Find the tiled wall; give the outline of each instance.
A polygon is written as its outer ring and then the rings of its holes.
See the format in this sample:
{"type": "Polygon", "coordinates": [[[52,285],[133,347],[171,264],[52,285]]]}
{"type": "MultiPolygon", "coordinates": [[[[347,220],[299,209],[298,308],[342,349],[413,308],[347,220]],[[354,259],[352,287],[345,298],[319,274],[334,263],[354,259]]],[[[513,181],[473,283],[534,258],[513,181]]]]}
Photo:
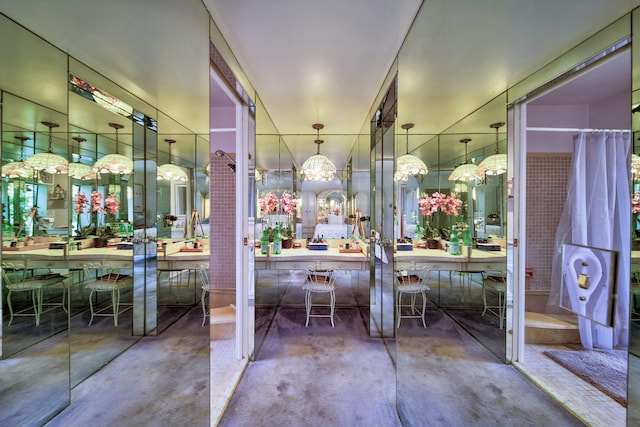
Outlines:
{"type": "MultiPolygon", "coordinates": [[[[211,204],[210,227],[210,240],[211,256],[210,260],[211,280],[211,288],[235,288],[235,220],[236,216],[235,197],[236,174],[228,167],[229,161],[223,157],[219,157],[211,152],[210,157],[210,200],[211,204]]],[[[232,153],[228,153],[233,157],[235,157],[232,153]]]]}
{"type": "Polygon", "coordinates": [[[527,158],[527,196],[526,219],[527,223],[526,236],[527,241],[526,256],[526,267],[533,268],[533,277],[526,277],[525,290],[550,290],[551,268],[555,235],[556,229],[565,203],[567,183],[571,166],[571,153],[528,153],[527,158]]]}

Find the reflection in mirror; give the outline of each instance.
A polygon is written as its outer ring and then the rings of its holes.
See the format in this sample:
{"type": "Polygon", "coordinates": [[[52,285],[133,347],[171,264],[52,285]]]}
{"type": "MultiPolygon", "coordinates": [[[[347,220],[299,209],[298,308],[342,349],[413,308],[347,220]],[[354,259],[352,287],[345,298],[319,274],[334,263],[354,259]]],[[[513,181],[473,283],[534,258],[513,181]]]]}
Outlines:
{"type": "Polygon", "coordinates": [[[67,254],[69,203],[70,198],[66,172],[67,118],[63,114],[4,92],[2,96],[3,109],[2,138],[2,289],[1,358],[21,363],[3,363],[0,368],[3,386],[12,392],[4,397],[0,425],[14,424],[35,425],[43,423],[69,402],[69,356],[68,331],[69,294],[73,284],[73,277],[69,270],[67,254]],[[32,411],[35,402],[23,396],[32,396],[38,403],[39,411],[32,411]],[[45,384],[39,380],[45,377],[49,379],[45,384]]]}

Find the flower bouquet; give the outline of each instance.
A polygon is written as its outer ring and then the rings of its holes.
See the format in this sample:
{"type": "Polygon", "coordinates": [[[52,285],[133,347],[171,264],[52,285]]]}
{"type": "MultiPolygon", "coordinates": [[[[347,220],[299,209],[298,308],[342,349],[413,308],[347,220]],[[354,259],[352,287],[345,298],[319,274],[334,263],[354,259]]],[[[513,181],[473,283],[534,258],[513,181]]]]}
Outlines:
{"type": "Polygon", "coordinates": [[[446,195],[443,193],[435,192],[430,195],[426,193],[417,201],[423,216],[428,218],[429,220],[428,226],[425,225],[423,233],[423,238],[427,239],[427,242],[430,248],[434,248],[438,246],[438,243],[433,241],[435,238],[439,237],[433,223],[434,216],[437,212],[441,212],[447,216],[457,216],[460,208],[463,204],[462,200],[458,199],[455,193],[451,193],[451,195],[446,195]]]}

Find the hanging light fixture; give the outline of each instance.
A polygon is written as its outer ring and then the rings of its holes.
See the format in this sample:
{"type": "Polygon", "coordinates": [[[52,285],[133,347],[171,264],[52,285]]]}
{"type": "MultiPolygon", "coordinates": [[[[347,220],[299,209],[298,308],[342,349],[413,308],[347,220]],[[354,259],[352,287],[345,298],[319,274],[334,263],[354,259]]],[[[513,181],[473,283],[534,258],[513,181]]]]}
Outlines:
{"type": "Polygon", "coordinates": [[[24,161],[26,165],[37,171],[43,171],[50,174],[57,174],[66,173],[68,168],[68,161],[63,157],[52,152],[52,129],[60,126],[56,123],[44,121],[40,123],[50,128],[49,129],[48,150],[43,153],[38,153],[31,156],[24,161]]]}
{"type": "Polygon", "coordinates": [[[394,175],[394,181],[407,181],[409,175],[425,175],[428,173],[428,169],[424,162],[414,155],[409,154],[408,139],[408,131],[414,127],[414,123],[406,123],[400,126],[406,131],[406,141],[405,148],[406,154],[399,157],[396,161],[396,171],[394,175]]]}
{"type": "Polygon", "coordinates": [[[78,143],[78,162],[69,163],[68,171],[68,175],[72,178],[82,180],[90,180],[99,179],[99,174],[93,171],[91,166],[81,163],[80,144],[86,140],[85,138],[76,136],[71,138],[78,143]]]}
{"type": "Polygon", "coordinates": [[[124,126],[118,123],[108,123],[109,126],[115,129],[116,135],[115,134],[116,142],[116,150],[115,154],[109,154],[96,161],[92,168],[93,172],[102,173],[107,173],[125,175],[131,174],[133,171],[133,161],[125,156],[119,154],[118,130],[123,128],[124,126]]]}
{"type": "Polygon", "coordinates": [[[11,162],[2,166],[1,175],[2,177],[11,178],[21,178],[26,177],[32,174],[33,169],[25,163],[23,149],[24,151],[24,142],[30,139],[30,138],[22,136],[16,136],[14,137],[20,141],[20,160],[11,162]]]}
{"type": "Polygon", "coordinates": [[[324,141],[319,139],[319,131],[324,128],[324,124],[316,123],[311,126],[317,131],[317,136],[314,142],[317,146],[317,153],[306,160],[303,164],[301,170],[301,174],[305,180],[314,181],[331,181],[335,176],[337,170],[334,164],[325,156],[320,154],[320,146],[324,141]]]}
{"type": "Polygon", "coordinates": [[[187,181],[188,177],[184,170],[178,166],[171,163],[171,147],[176,141],[172,139],[166,139],[164,140],[169,146],[169,163],[159,166],[157,170],[157,180],[185,181],[187,181]]]}
{"type": "Polygon", "coordinates": [[[476,173],[480,178],[484,178],[487,175],[499,175],[505,173],[507,169],[507,154],[499,154],[499,128],[506,124],[502,122],[491,123],[490,127],[496,130],[496,143],[495,154],[492,155],[484,159],[478,166],[476,173]]]}
{"type": "Polygon", "coordinates": [[[465,138],[460,140],[460,143],[463,143],[465,147],[465,156],[464,163],[455,168],[450,175],[448,179],[451,181],[460,181],[465,182],[481,180],[477,175],[478,165],[473,164],[468,162],[468,152],[467,150],[468,144],[471,140],[471,138],[465,138]]]}

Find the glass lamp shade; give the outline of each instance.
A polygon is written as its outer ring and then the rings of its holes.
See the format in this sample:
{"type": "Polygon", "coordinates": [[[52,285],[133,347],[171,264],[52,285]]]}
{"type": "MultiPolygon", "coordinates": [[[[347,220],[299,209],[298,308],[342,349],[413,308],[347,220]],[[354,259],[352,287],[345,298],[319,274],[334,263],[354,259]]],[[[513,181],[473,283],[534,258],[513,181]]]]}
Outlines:
{"type": "Polygon", "coordinates": [[[108,154],[100,159],[94,164],[92,169],[94,172],[127,175],[133,173],[133,161],[125,156],[118,154],[108,154]]]}
{"type": "Polygon", "coordinates": [[[480,180],[477,174],[478,165],[470,163],[466,163],[458,166],[453,170],[448,179],[451,181],[461,181],[466,182],[476,180],[480,180]]]}
{"type": "Polygon", "coordinates": [[[8,178],[20,178],[30,176],[33,170],[22,161],[17,161],[15,162],[11,162],[2,166],[1,176],[8,178]]]}
{"type": "Polygon", "coordinates": [[[68,169],[68,162],[65,158],[50,151],[36,154],[29,157],[25,160],[25,164],[32,169],[39,171],[43,171],[50,174],[55,174],[66,173],[68,169]]]}
{"type": "Polygon", "coordinates": [[[176,165],[172,164],[165,164],[158,167],[157,172],[157,179],[160,180],[184,181],[188,181],[188,177],[186,173],[181,168],[176,165]]]}
{"type": "Polygon", "coordinates": [[[98,179],[99,175],[93,171],[91,166],[79,162],[69,163],[68,171],[68,175],[72,178],[82,180],[91,180],[98,179]]]}
{"type": "Polygon", "coordinates": [[[428,169],[424,162],[417,157],[410,154],[406,154],[399,157],[396,161],[396,172],[393,179],[397,176],[399,178],[405,178],[403,179],[395,179],[405,181],[409,175],[425,175],[428,173],[428,169]]]}
{"type": "Polygon", "coordinates": [[[406,182],[408,179],[408,175],[402,172],[398,171],[397,170],[394,174],[394,181],[399,182],[406,182]]]}
{"type": "Polygon", "coordinates": [[[632,178],[636,179],[640,177],[640,156],[632,153],[631,158],[631,170],[632,178]]]}
{"type": "Polygon", "coordinates": [[[334,177],[337,170],[334,164],[325,155],[317,154],[310,157],[303,163],[301,171],[307,181],[331,181],[334,177]]]}
{"type": "Polygon", "coordinates": [[[495,154],[486,158],[479,164],[476,172],[477,176],[482,177],[486,175],[499,175],[505,173],[507,170],[507,154],[495,154]]]}

